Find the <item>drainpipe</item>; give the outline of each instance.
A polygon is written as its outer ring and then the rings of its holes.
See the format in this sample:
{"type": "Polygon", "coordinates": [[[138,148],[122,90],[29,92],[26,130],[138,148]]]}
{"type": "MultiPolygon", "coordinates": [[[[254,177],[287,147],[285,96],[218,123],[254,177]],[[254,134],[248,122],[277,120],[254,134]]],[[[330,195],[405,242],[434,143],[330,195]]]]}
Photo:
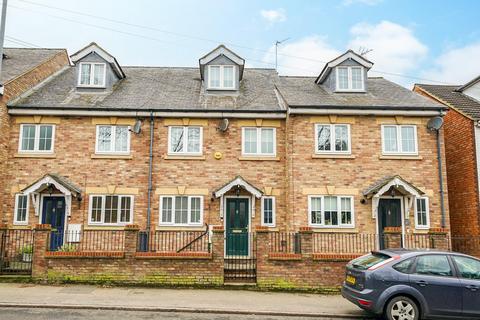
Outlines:
{"type": "Polygon", "coordinates": [[[440,186],[440,191],[441,217],[441,228],[445,228],[446,225],[444,201],[443,177],[442,170],[441,147],[440,136],[440,129],[434,131],[436,131],[437,147],[437,152],[438,170],[440,186]]]}
{"type": "Polygon", "coordinates": [[[150,139],[149,158],[149,162],[148,185],[148,189],[147,212],[147,223],[146,227],[147,231],[146,241],[147,245],[149,242],[151,222],[151,205],[152,183],[152,178],[153,156],[153,151],[154,129],[154,120],[153,111],[150,111],[150,139]]]}

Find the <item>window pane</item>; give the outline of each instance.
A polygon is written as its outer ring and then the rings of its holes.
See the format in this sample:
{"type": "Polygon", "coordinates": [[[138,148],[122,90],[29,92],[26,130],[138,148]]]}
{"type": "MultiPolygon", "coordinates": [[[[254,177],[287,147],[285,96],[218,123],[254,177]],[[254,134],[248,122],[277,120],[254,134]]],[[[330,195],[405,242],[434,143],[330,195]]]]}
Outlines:
{"type": "Polygon", "coordinates": [[[26,195],[19,195],[17,199],[17,205],[16,218],[16,222],[26,222],[27,216],[27,204],[28,196],[26,195]]]}
{"type": "Polygon", "coordinates": [[[175,224],[187,224],[188,222],[188,197],[175,197],[175,224]]]}
{"type": "Polygon", "coordinates": [[[358,90],[362,89],[362,85],[363,81],[362,76],[362,69],[360,68],[351,68],[352,78],[352,89],[357,90],[358,90]]]}
{"type": "Polygon", "coordinates": [[[480,261],[465,257],[455,256],[453,258],[457,266],[460,273],[460,277],[468,279],[480,280],[480,261]]]}
{"type": "Polygon", "coordinates": [[[264,154],[273,154],[274,152],[274,130],[272,129],[261,129],[261,153],[264,154]]]}
{"type": "Polygon", "coordinates": [[[118,152],[128,152],[128,127],[126,126],[117,126],[115,129],[115,151],[118,152]]]}
{"type": "Polygon", "coordinates": [[[97,146],[98,144],[98,151],[103,152],[108,152],[112,150],[111,146],[112,144],[112,127],[110,126],[99,126],[98,129],[99,130],[98,137],[97,146]]]}
{"type": "Polygon", "coordinates": [[[92,84],[102,86],[104,85],[104,79],[105,65],[103,64],[95,64],[94,69],[94,80],[93,78],[94,83],[92,84]]]}
{"type": "Polygon", "coordinates": [[[199,197],[191,197],[190,199],[191,203],[190,206],[191,212],[190,217],[191,215],[190,222],[193,223],[200,223],[201,219],[200,215],[201,213],[201,202],[199,197]]]}
{"type": "Polygon", "coordinates": [[[327,196],[328,197],[324,197],[324,224],[327,225],[338,225],[338,216],[337,201],[337,197],[333,197],[327,196]]]}
{"type": "Polygon", "coordinates": [[[257,153],[257,129],[255,128],[245,128],[244,131],[244,149],[245,153],[253,153],[251,154],[257,153]]]}
{"type": "Polygon", "coordinates": [[[220,87],[220,67],[218,66],[210,66],[209,69],[209,86],[217,88],[220,87]]]}
{"type": "Polygon", "coordinates": [[[197,153],[201,153],[200,146],[200,133],[201,129],[197,127],[190,127],[186,129],[188,133],[187,146],[187,152],[197,153]]]}
{"type": "Polygon", "coordinates": [[[420,226],[426,226],[427,224],[427,214],[426,203],[426,199],[417,199],[416,202],[417,208],[416,206],[417,212],[417,225],[420,226]]]}
{"type": "Polygon", "coordinates": [[[441,276],[452,276],[452,271],[449,264],[447,257],[443,255],[428,255],[426,256],[421,256],[417,258],[417,261],[415,273],[418,274],[430,275],[441,276]]]}
{"type": "Polygon", "coordinates": [[[331,149],[330,137],[331,135],[331,130],[329,125],[319,125],[318,124],[317,129],[318,150],[319,151],[330,151],[331,149]]]}
{"type": "Polygon", "coordinates": [[[401,128],[401,134],[402,152],[415,152],[415,139],[414,128],[410,126],[409,127],[403,126],[401,128]]]}
{"type": "Polygon", "coordinates": [[[81,73],[80,80],[80,84],[85,85],[89,85],[90,83],[91,65],[92,64],[82,64],[81,67],[81,73]]]}
{"type": "Polygon", "coordinates": [[[162,222],[169,223],[173,222],[172,221],[172,206],[173,200],[172,202],[172,197],[166,197],[162,198],[162,222]]]}
{"type": "Polygon", "coordinates": [[[120,222],[130,222],[131,212],[131,197],[121,197],[121,207],[120,218],[120,222]]]}
{"type": "Polygon", "coordinates": [[[344,125],[336,125],[335,128],[335,151],[348,151],[349,146],[348,145],[348,126],[344,125]]]}
{"type": "Polygon", "coordinates": [[[223,69],[223,75],[224,73],[223,82],[223,86],[226,88],[232,88],[234,85],[234,79],[233,77],[234,69],[233,67],[225,66],[223,69]]]}
{"type": "Polygon", "coordinates": [[[106,196],[105,199],[105,219],[104,223],[117,223],[118,211],[118,196],[106,196]]]}
{"type": "Polygon", "coordinates": [[[39,150],[43,151],[47,151],[51,150],[52,144],[52,137],[53,127],[49,125],[50,126],[40,126],[39,145],[39,150]]]}
{"type": "Polygon", "coordinates": [[[338,79],[339,89],[348,89],[348,69],[346,68],[338,68],[338,79]]]}
{"type": "Polygon", "coordinates": [[[341,224],[345,224],[349,225],[352,224],[352,219],[351,198],[343,197],[341,199],[341,224]]]}
{"type": "Polygon", "coordinates": [[[172,127],[170,131],[170,146],[171,150],[170,151],[174,153],[179,152],[183,152],[183,142],[184,128],[182,127],[172,127]]]}
{"type": "Polygon", "coordinates": [[[93,198],[92,196],[92,204],[91,221],[94,222],[101,222],[102,201],[103,200],[102,197],[98,196],[94,196],[93,198]]]}
{"type": "Polygon", "coordinates": [[[22,135],[21,150],[26,151],[32,151],[34,150],[35,136],[35,126],[33,125],[23,125],[22,128],[22,135]]]}
{"type": "Polygon", "coordinates": [[[384,129],[384,147],[386,152],[396,152],[398,151],[397,140],[397,128],[394,126],[385,126],[384,129]]]}
{"type": "Polygon", "coordinates": [[[311,201],[311,223],[314,224],[320,224],[322,223],[321,208],[321,198],[313,198],[312,196],[311,201]]]}
{"type": "Polygon", "coordinates": [[[263,201],[263,223],[266,224],[273,224],[273,199],[271,198],[264,198],[263,201]]]}

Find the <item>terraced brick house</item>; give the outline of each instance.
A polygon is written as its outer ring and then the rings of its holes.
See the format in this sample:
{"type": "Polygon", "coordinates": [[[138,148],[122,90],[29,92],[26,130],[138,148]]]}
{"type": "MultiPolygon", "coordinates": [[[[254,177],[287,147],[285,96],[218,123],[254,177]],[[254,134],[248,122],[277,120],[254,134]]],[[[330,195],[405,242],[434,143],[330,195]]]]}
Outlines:
{"type": "MultiPolygon", "coordinates": [[[[22,228],[41,223],[51,224],[57,231],[120,230],[132,224],[149,231],[201,231],[214,226],[237,236],[226,239],[225,255],[250,255],[252,243],[241,236],[258,229],[287,232],[310,230],[315,233],[342,234],[371,233],[379,246],[383,246],[383,232],[397,232],[400,236],[400,245],[405,244],[410,236],[449,230],[448,196],[441,196],[446,185],[440,183],[437,156],[437,135],[427,130],[427,121],[433,117],[443,116],[447,108],[385,79],[367,76],[373,63],[352,51],[348,51],[327,64],[317,77],[282,77],[273,69],[246,68],[244,59],[222,45],[200,58],[196,68],[122,66],[112,55],[94,42],[70,56],[72,63],[7,105],[13,123],[8,139],[8,156],[6,162],[3,211],[9,226],[22,228]]],[[[62,236],[54,246],[75,242],[75,238],[62,236]]],[[[443,130],[440,130],[440,159],[444,159],[443,130]]],[[[445,179],[445,169],[439,173],[445,179]]]]}

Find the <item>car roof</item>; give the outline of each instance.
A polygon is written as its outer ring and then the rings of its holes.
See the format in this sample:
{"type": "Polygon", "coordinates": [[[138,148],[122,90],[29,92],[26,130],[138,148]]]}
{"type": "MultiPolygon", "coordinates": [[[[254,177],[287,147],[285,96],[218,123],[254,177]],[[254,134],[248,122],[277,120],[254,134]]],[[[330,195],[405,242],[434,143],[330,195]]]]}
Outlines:
{"type": "Polygon", "coordinates": [[[390,256],[393,255],[399,255],[403,258],[416,256],[421,255],[426,253],[435,254],[460,255],[458,256],[461,256],[470,257],[478,260],[478,258],[473,256],[468,255],[463,253],[443,250],[435,249],[414,249],[394,248],[389,248],[391,249],[387,249],[376,251],[376,252],[385,254],[390,256]]]}

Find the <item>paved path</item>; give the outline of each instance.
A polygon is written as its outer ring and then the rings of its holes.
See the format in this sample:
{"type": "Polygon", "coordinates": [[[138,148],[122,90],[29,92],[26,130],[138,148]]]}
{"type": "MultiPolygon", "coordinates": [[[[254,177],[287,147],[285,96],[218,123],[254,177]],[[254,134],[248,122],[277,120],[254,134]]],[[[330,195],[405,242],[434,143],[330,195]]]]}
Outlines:
{"type": "Polygon", "coordinates": [[[344,317],[349,318],[365,318],[367,314],[338,295],[324,295],[293,293],[261,292],[238,290],[169,289],[143,288],[123,288],[119,287],[109,288],[81,285],[44,286],[32,284],[0,283],[0,307],[12,307],[16,306],[49,308],[92,309],[119,310],[188,312],[248,314],[263,315],[344,317]]]}

